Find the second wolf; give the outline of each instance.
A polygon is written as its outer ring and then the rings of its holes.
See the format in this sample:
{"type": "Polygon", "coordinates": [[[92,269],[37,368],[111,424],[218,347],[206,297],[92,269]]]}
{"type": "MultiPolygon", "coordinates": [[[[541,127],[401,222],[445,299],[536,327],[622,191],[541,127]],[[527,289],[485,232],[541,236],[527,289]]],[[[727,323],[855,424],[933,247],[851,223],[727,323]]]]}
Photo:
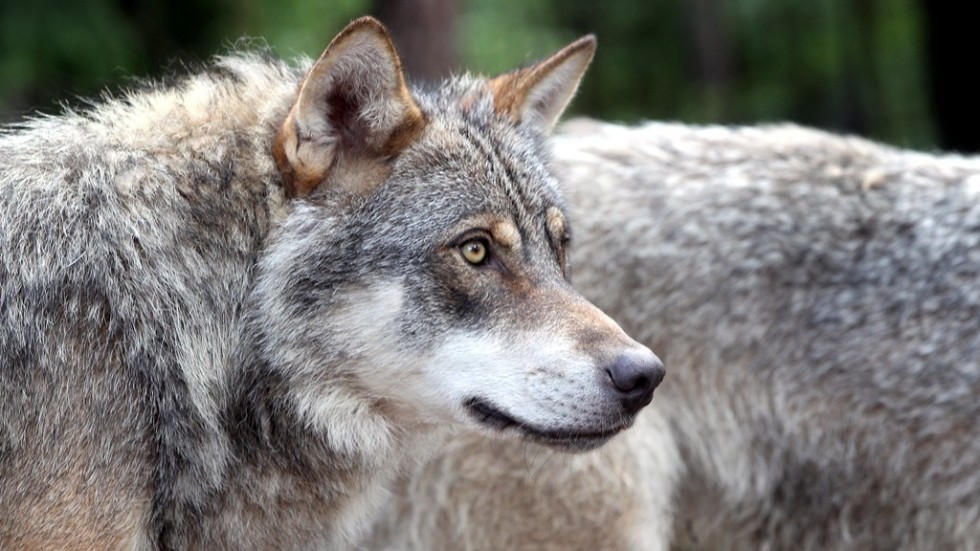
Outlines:
{"type": "Polygon", "coordinates": [[[581,550],[734,549],[980,549],[980,158],[921,154],[793,126],[732,128],[655,124],[634,128],[578,121],[560,133],[554,147],[577,232],[571,254],[578,288],[664,357],[672,372],[654,404],[640,416],[635,429],[585,457],[557,457],[543,449],[458,439],[404,482],[390,514],[382,518],[369,548],[581,550]]]}

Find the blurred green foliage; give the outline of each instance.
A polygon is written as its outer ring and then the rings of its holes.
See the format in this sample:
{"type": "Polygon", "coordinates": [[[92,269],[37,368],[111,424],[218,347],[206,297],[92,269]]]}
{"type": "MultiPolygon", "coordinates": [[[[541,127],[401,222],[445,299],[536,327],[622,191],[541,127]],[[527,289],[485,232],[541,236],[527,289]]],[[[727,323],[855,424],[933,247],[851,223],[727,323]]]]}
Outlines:
{"type": "MultiPolygon", "coordinates": [[[[789,120],[841,131],[856,132],[901,145],[928,148],[936,143],[923,73],[921,18],[915,0],[812,0],[804,3],[779,0],[540,0],[459,0],[458,38],[461,67],[478,72],[498,72],[535,59],[590,31],[600,38],[597,57],[574,107],[575,113],[628,122],[647,119],[732,123],[789,120]]],[[[153,76],[174,70],[170,59],[201,60],[231,47],[240,36],[260,36],[280,55],[317,55],[338,29],[355,16],[374,11],[370,0],[88,0],[81,2],[50,0],[0,1],[0,120],[12,120],[34,111],[55,112],[57,100],[67,103],[125,85],[132,77],[153,76]]]]}
{"type": "Polygon", "coordinates": [[[934,140],[920,54],[922,41],[916,4],[911,0],[814,0],[806,3],[771,0],[640,2],[629,0],[607,0],[601,3],[569,3],[561,18],[580,29],[592,29],[600,37],[600,47],[577,107],[607,118],[630,121],[645,118],[702,122],[747,123],[788,120],[841,131],[857,132],[905,146],[930,147],[934,140]]]}

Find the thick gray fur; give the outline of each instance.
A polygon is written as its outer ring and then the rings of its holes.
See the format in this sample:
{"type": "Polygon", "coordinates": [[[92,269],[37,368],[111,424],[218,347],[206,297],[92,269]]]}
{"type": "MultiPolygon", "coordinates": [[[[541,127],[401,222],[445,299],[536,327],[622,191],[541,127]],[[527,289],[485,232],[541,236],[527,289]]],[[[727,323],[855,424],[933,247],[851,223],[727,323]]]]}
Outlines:
{"type": "Polygon", "coordinates": [[[363,84],[396,82],[398,61],[380,24],[363,18],[350,25],[310,74],[325,81],[307,87],[325,96],[297,116],[332,115],[331,121],[302,119],[321,133],[313,140],[300,125],[281,128],[311,61],[293,65],[262,55],[233,55],[170,86],[152,86],[94,104],[87,110],[27,121],[0,135],[0,549],[279,549],[344,548],[354,541],[401,465],[425,454],[428,439],[456,426],[481,426],[484,433],[532,436],[567,449],[595,447],[631,423],[637,400],[629,412],[603,368],[625,355],[663,372],[654,356],[573,291],[563,275],[563,205],[544,159],[545,119],[517,120],[525,93],[545,115],[558,116],[590,59],[594,41],[585,37],[560,53],[508,98],[509,116],[497,110],[487,81],[465,76],[434,90],[395,94],[391,111],[345,112],[353,103],[378,99],[363,84]],[[344,158],[346,187],[321,186],[302,198],[288,196],[272,150],[276,133],[294,130],[305,153],[318,147],[344,158]],[[485,267],[464,261],[456,232],[473,231],[493,256],[485,267]],[[383,136],[343,149],[375,126],[387,125],[404,111],[416,117],[395,141],[383,136]],[[488,414],[487,396],[503,387],[522,391],[516,409],[488,414]],[[502,414],[543,419],[537,427],[503,418],[502,414]],[[376,143],[399,146],[379,155],[376,143]]]}
{"type": "Polygon", "coordinates": [[[652,406],[640,415],[636,426],[595,452],[570,458],[528,445],[456,439],[436,458],[402,480],[391,509],[364,548],[419,549],[844,549],[980,549],[980,158],[912,152],[790,125],[750,127],[702,127],[652,123],[633,128],[578,120],[563,127],[555,141],[555,158],[576,231],[571,253],[575,287],[661,356],[669,372],[652,406]]]}

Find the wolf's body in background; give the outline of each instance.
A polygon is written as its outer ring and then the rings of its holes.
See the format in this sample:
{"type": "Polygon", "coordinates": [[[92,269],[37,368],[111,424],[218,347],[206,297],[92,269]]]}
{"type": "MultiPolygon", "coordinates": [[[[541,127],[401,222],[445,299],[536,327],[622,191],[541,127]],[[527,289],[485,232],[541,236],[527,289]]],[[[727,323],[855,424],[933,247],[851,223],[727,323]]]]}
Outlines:
{"type": "Polygon", "coordinates": [[[1,549],[296,549],[347,547],[384,497],[385,485],[406,461],[425,456],[428,440],[455,426],[515,436],[563,450],[590,450],[630,425],[664,374],[658,359],[570,288],[564,254],[568,231],[558,189],[541,153],[546,136],[572,95],[595,49],[593,38],[582,38],[540,63],[489,80],[463,76],[429,92],[409,91],[384,27],[364,17],[345,28],[315,63],[290,64],[256,56],[233,56],[172,86],[141,91],[74,113],[32,121],[0,134],[0,542],[1,549]]]}
{"type": "Polygon", "coordinates": [[[980,549],[980,159],[915,153],[793,126],[734,128],[649,124],[635,129],[578,120],[567,125],[554,141],[555,155],[576,231],[571,252],[574,285],[633,335],[658,351],[670,370],[655,402],[638,418],[636,426],[594,453],[567,457],[529,445],[456,439],[435,459],[400,481],[390,513],[380,517],[368,549],[743,549],[980,549]]]}

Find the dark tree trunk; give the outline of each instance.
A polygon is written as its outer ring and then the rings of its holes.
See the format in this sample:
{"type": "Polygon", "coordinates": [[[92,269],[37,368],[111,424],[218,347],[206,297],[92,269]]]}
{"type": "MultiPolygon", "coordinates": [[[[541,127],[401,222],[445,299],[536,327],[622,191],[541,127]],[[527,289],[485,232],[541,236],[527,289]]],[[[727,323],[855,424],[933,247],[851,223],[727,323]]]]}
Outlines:
{"type": "Polygon", "coordinates": [[[733,72],[732,67],[732,43],[724,19],[723,4],[715,0],[694,0],[686,4],[689,24],[693,31],[694,46],[698,76],[707,94],[706,101],[715,108],[714,116],[723,119],[728,115],[728,108],[731,98],[733,72]]]}
{"type": "Polygon", "coordinates": [[[457,12],[456,0],[374,0],[375,14],[389,29],[409,79],[436,80],[448,76],[456,65],[456,34],[457,12]]]}

